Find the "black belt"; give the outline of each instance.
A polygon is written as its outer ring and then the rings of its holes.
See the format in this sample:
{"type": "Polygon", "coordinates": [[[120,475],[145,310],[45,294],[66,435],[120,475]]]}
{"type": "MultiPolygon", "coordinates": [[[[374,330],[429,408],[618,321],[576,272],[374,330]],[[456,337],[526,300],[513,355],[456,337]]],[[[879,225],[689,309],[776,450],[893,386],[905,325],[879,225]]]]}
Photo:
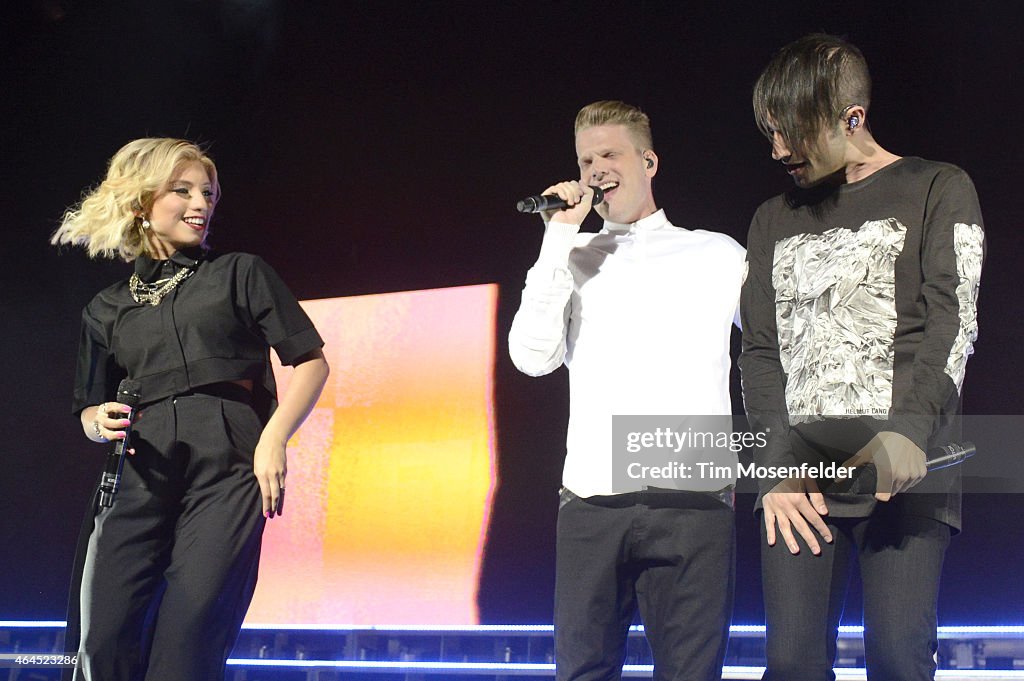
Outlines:
{"type": "Polygon", "coordinates": [[[221,382],[195,387],[186,392],[177,394],[173,397],[184,397],[196,395],[202,395],[216,397],[221,399],[240,402],[251,405],[253,400],[252,392],[243,386],[236,383],[226,382],[221,382]]]}
{"type": "Polygon", "coordinates": [[[625,508],[637,505],[643,505],[652,508],[669,508],[715,510],[731,507],[731,503],[726,502],[722,497],[728,490],[709,492],[668,489],[651,487],[645,490],[612,495],[596,495],[580,499],[585,503],[608,508],[625,508]]]}

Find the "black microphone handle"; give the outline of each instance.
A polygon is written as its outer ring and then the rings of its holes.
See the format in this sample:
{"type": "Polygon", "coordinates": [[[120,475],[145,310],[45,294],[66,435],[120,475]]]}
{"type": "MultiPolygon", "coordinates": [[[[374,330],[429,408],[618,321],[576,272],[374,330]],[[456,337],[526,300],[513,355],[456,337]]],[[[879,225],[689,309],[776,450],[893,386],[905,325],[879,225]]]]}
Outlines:
{"type": "Polygon", "coordinates": [[[961,443],[951,443],[930,449],[927,454],[926,465],[929,471],[937,470],[959,464],[971,457],[976,453],[976,446],[971,442],[965,442],[961,443]]]}
{"type": "Polygon", "coordinates": [[[100,485],[100,496],[99,503],[101,508],[110,508],[119,489],[123,469],[124,457],[132,431],[141,397],[138,382],[125,378],[118,386],[117,401],[132,408],[127,417],[130,423],[124,430],[126,436],[122,439],[116,439],[111,443],[100,485]]]}
{"type": "MultiPolygon", "coordinates": [[[[516,209],[522,213],[535,213],[566,208],[568,205],[565,200],[555,194],[539,195],[531,196],[517,202],[516,209]]],[[[592,186],[594,193],[592,201],[593,207],[599,204],[603,201],[604,191],[600,187],[592,186]]]]}
{"type": "MultiPolygon", "coordinates": [[[[960,464],[976,453],[976,446],[970,442],[957,443],[955,442],[929,449],[926,455],[926,466],[929,472],[960,464]]],[[[875,493],[877,486],[877,470],[875,465],[868,463],[850,486],[848,492],[852,493],[867,494],[875,493]]]]}

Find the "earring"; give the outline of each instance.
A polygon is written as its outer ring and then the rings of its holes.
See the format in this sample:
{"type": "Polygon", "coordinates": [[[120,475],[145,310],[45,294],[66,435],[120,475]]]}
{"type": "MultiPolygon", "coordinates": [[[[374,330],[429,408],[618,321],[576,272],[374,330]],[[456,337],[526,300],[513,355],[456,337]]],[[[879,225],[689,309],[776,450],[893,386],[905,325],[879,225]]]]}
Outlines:
{"type": "Polygon", "coordinates": [[[848,123],[849,130],[853,131],[857,127],[859,126],[859,117],[855,116],[850,116],[848,123]]]}
{"type": "Polygon", "coordinates": [[[143,218],[141,225],[142,229],[146,230],[150,229],[151,225],[147,218],[143,218]]]}

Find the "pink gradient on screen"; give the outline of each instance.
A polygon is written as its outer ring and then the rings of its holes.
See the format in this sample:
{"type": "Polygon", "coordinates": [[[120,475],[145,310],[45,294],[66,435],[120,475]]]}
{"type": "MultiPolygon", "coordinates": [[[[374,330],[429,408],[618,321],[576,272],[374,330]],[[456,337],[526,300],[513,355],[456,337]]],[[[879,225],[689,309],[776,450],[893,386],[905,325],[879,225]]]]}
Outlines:
{"type": "MultiPolygon", "coordinates": [[[[493,410],[493,379],[497,285],[485,285],[308,301],[301,303],[326,342],[324,351],[332,370],[329,381],[310,417],[290,442],[285,513],[267,523],[257,591],[246,619],[247,623],[302,624],[478,624],[477,595],[483,548],[496,479],[493,410]]],[[[287,390],[291,369],[279,366],[275,356],[274,368],[280,394],[287,390]]]]}

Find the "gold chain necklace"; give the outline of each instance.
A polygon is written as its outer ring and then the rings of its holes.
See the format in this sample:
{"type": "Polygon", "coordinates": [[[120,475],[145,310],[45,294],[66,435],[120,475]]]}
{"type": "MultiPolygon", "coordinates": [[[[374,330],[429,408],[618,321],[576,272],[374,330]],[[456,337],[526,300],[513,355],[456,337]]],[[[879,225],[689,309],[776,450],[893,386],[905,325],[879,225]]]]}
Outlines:
{"type": "Polygon", "coordinates": [[[173,277],[162,279],[152,283],[143,282],[134,272],[129,279],[129,290],[134,300],[140,304],[148,304],[156,306],[164,296],[175,288],[184,280],[194,273],[194,269],[188,268],[181,268],[173,277]]]}

